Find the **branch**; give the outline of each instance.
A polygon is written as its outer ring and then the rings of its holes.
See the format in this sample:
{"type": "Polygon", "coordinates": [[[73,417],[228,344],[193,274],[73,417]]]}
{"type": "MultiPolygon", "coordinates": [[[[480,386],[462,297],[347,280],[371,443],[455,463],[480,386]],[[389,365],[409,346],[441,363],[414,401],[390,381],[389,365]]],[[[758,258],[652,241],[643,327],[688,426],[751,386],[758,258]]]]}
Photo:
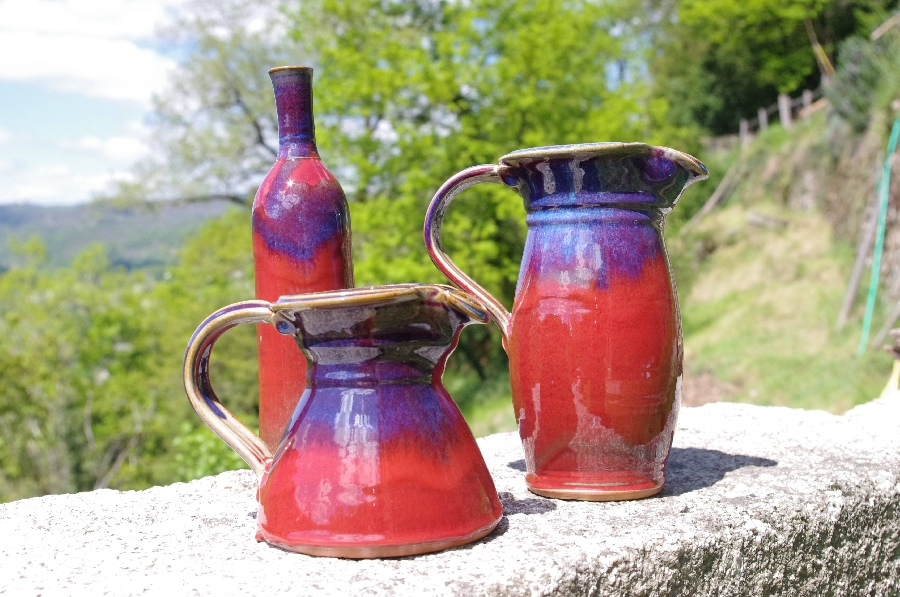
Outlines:
{"type": "MultiPolygon", "coordinates": [[[[134,421],[134,431],[124,448],[118,454],[115,460],[103,476],[96,481],[93,489],[107,488],[113,477],[118,473],[128,456],[137,445],[141,438],[143,418],[140,411],[136,405],[132,405],[132,409],[134,421]]],[[[120,439],[113,443],[115,445],[120,444],[120,439]]],[[[104,458],[108,462],[105,454],[104,458]]],[[[111,454],[108,450],[107,454],[111,454]]]]}
{"type": "Polygon", "coordinates": [[[233,93],[235,105],[240,108],[247,118],[250,124],[254,129],[256,136],[256,143],[270,153],[272,157],[277,157],[279,151],[275,148],[272,148],[266,141],[260,124],[258,120],[243,100],[240,92],[236,86],[229,81],[228,83],[233,93]]]}
{"type": "MultiPolygon", "coordinates": [[[[219,193],[211,193],[211,194],[188,196],[167,200],[165,201],[170,205],[184,205],[209,202],[214,201],[225,201],[233,203],[237,205],[245,207],[252,204],[252,199],[248,200],[248,196],[235,194],[219,193]]],[[[148,203],[153,203],[155,200],[147,200],[148,203]]]]}
{"type": "Polygon", "coordinates": [[[897,13],[883,23],[871,33],[870,38],[873,41],[878,39],[894,26],[900,25],[900,13],[897,13]]]}
{"type": "Polygon", "coordinates": [[[696,213],[682,226],[681,230],[686,231],[696,225],[698,221],[710,212],[723,200],[730,194],[734,187],[734,179],[738,178],[741,164],[740,155],[731,166],[713,193],[700,210],[696,213]]]}
{"type": "Polygon", "coordinates": [[[825,75],[832,77],[835,75],[835,70],[826,53],[818,41],[813,24],[810,18],[806,18],[805,24],[810,41],[815,55],[821,69],[825,75]]]}
{"type": "Polygon", "coordinates": [[[94,202],[121,208],[141,208],[153,211],[166,207],[181,206],[218,201],[225,201],[243,207],[248,207],[252,205],[252,198],[248,195],[244,195],[228,193],[209,193],[211,194],[190,195],[172,198],[153,198],[103,197],[96,198],[94,202]]]}

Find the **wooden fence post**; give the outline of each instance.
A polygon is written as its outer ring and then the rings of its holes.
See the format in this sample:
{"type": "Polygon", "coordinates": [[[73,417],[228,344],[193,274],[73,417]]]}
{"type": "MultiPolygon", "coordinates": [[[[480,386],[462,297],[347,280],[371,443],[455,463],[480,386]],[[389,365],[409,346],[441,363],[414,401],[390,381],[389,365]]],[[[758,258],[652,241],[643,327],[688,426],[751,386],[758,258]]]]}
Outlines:
{"type": "Polygon", "coordinates": [[[742,147],[746,146],[750,142],[749,125],[748,121],[741,117],[739,124],[739,135],[740,143],[742,147]]]}
{"type": "Polygon", "coordinates": [[[778,104],[779,116],[781,124],[785,129],[790,129],[792,125],[791,112],[791,100],[789,96],[785,94],[779,94],[778,99],[778,104]]]}
{"type": "Polygon", "coordinates": [[[763,130],[767,129],[768,125],[768,116],[767,109],[762,107],[758,109],[758,113],[759,129],[763,130]]]}
{"type": "Polygon", "coordinates": [[[807,89],[802,92],[802,96],[803,116],[805,118],[809,116],[808,110],[811,105],[813,101],[813,91],[807,89]]]}

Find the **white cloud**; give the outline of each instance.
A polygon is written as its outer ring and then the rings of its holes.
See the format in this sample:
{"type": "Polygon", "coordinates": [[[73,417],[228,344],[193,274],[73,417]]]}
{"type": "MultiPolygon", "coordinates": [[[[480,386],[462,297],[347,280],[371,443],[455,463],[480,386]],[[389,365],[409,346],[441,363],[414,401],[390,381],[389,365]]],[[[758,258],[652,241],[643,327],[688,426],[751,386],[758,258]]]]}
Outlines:
{"type": "Polygon", "coordinates": [[[4,144],[12,139],[12,134],[7,130],[0,126],[0,145],[4,144]]]}
{"type": "Polygon", "coordinates": [[[149,153],[149,147],[147,141],[149,137],[149,131],[145,124],[136,121],[128,123],[128,135],[116,135],[104,138],[91,135],[83,137],[75,142],[63,140],[59,144],[60,148],[84,150],[101,155],[112,162],[123,164],[131,164],[144,157],[149,153]]]}
{"type": "Polygon", "coordinates": [[[37,82],[54,90],[71,91],[96,97],[147,102],[152,93],[162,89],[174,62],[139,44],[152,39],[156,25],[165,17],[167,11],[184,0],[3,0],[0,4],[0,80],[28,81],[37,82]]]}
{"type": "Polygon", "coordinates": [[[79,203],[110,186],[115,181],[132,179],[132,175],[126,171],[114,171],[98,174],[86,174],[73,170],[69,165],[57,163],[27,169],[14,178],[5,190],[4,196],[0,198],[0,203],[25,202],[36,204],[58,205],[79,203]]]}
{"type": "Polygon", "coordinates": [[[78,141],[74,146],[78,148],[97,152],[110,160],[117,162],[132,163],[145,156],[149,150],[146,144],[142,141],[133,137],[125,136],[114,136],[103,139],[95,136],[87,136],[78,141]]]}
{"type": "Polygon", "coordinates": [[[120,164],[132,164],[147,155],[150,151],[147,141],[149,137],[149,129],[139,121],[134,121],[127,124],[128,134],[105,137],[90,135],[82,137],[76,141],[65,139],[58,141],[57,146],[62,149],[87,151],[103,157],[108,161],[120,164]]]}

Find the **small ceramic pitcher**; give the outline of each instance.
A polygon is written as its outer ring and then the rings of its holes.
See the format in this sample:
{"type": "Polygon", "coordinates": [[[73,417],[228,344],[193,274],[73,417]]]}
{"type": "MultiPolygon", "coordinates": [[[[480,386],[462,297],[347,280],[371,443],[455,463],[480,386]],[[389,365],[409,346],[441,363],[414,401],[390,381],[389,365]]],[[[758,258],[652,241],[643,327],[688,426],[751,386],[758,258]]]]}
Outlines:
{"type": "MultiPolygon", "coordinates": [[[[501,519],[502,507],[482,456],[468,426],[440,380],[442,372],[464,326],[489,320],[484,308],[470,296],[446,286],[408,284],[282,297],[278,302],[250,301],[225,307],[208,317],[192,336],[185,358],[184,382],[191,403],[202,420],[245,460],[259,478],[258,538],[283,549],[316,555],[356,558],[401,556],[440,550],[474,541],[490,533],[501,519]],[[215,395],[208,376],[210,352],[217,338],[231,327],[244,323],[271,323],[280,334],[294,335],[308,362],[307,385],[274,456],[263,441],[232,416],[215,395]]],[[[298,350],[297,367],[305,366],[298,350]]]]}
{"type": "Polygon", "coordinates": [[[501,157],[499,165],[474,166],[454,176],[435,195],[426,213],[425,243],[434,262],[452,282],[482,300],[501,330],[510,360],[512,395],[527,467],[526,483],[532,492],[548,497],[591,500],[635,499],[660,492],[680,401],[682,350],[678,308],[662,234],[664,217],[688,185],[708,175],[706,169],[697,159],[678,151],[635,143],[599,143],[520,150],[501,157]],[[463,189],[481,182],[502,183],[524,197],[528,231],[512,313],[455,265],[443,251],[440,235],[441,220],[449,203],[463,189]]]}

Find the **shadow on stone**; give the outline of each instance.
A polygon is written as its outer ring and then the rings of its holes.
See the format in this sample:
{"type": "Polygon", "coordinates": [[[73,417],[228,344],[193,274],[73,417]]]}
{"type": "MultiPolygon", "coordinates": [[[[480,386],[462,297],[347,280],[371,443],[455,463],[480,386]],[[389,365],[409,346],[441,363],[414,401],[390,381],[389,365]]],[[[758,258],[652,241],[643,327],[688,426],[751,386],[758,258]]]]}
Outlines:
{"type": "Polygon", "coordinates": [[[516,499],[512,493],[508,492],[499,492],[499,497],[503,506],[503,511],[504,517],[516,514],[522,514],[529,515],[546,513],[557,509],[557,505],[553,500],[549,500],[545,498],[534,498],[516,499]]]}
{"type": "Polygon", "coordinates": [[[716,450],[697,448],[672,448],[668,461],[665,486],[659,497],[675,496],[709,487],[722,480],[727,473],[746,467],[770,467],[778,465],[776,461],[765,458],[726,453],[716,450]]]}
{"type": "MultiPolygon", "coordinates": [[[[698,448],[672,448],[667,465],[666,484],[660,496],[675,496],[711,486],[722,480],[727,473],[746,467],[769,467],[776,466],[777,462],[770,459],[725,453],[720,451],[698,448]]],[[[518,510],[519,506],[508,501],[501,492],[505,514],[523,513],[540,513],[554,508],[549,508],[536,512],[518,510]]],[[[508,467],[517,471],[526,472],[525,460],[508,462],[508,467]]],[[[531,501],[541,504],[551,503],[543,499],[519,500],[515,504],[531,501]]]]}
{"type": "Polygon", "coordinates": [[[519,459],[521,460],[513,461],[508,463],[508,467],[517,471],[526,472],[526,465],[524,459],[519,459]]]}
{"type": "MultiPolygon", "coordinates": [[[[494,530],[486,536],[474,542],[453,548],[450,549],[453,551],[463,551],[471,549],[475,546],[489,543],[504,535],[509,530],[509,523],[504,504],[504,513],[494,530]]],[[[405,558],[414,558],[418,556],[408,556],[405,558]]]]}
{"type": "Polygon", "coordinates": [[[541,498],[534,498],[516,499],[511,492],[499,492],[498,495],[503,505],[503,514],[495,530],[485,537],[477,541],[454,549],[461,550],[470,549],[476,545],[489,543],[504,535],[509,530],[509,516],[517,514],[534,515],[548,512],[558,509],[554,501],[541,498]]]}

